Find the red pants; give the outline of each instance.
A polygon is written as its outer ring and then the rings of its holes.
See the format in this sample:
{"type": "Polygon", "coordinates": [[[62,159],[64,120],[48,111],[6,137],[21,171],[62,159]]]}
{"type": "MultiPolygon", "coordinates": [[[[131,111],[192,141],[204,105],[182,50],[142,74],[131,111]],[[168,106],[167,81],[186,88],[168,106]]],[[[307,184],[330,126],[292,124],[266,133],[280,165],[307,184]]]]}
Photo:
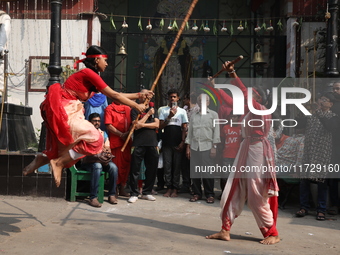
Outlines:
{"type": "Polygon", "coordinates": [[[118,169],[118,179],[117,184],[120,184],[125,185],[127,182],[130,171],[131,152],[131,148],[128,144],[123,152],[121,152],[121,147],[111,149],[111,153],[115,156],[112,161],[117,165],[118,169]]]}

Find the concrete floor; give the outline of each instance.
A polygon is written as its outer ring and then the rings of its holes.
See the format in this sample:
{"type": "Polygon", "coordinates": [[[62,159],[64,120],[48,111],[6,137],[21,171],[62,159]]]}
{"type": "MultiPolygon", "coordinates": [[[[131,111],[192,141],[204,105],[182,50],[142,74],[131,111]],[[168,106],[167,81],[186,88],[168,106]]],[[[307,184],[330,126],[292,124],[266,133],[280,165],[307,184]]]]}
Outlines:
{"type": "Polygon", "coordinates": [[[340,227],[339,216],[328,216],[326,221],[315,221],[315,212],[303,218],[297,218],[293,216],[298,207],[287,204],[286,210],[279,210],[278,229],[280,233],[281,242],[277,244],[268,246],[259,244],[262,236],[256,224],[252,214],[247,207],[236,221],[232,229],[231,241],[205,240],[205,236],[220,230],[220,209],[218,201],[213,204],[208,204],[203,200],[192,203],[188,202],[189,194],[182,194],[177,198],[166,198],[159,194],[155,202],[140,200],[133,204],[127,203],[127,198],[119,198],[119,202],[116,206],[105,202],[101,208],[90,207],[85,201],[71,202],[61,199],[54,199],[30,197],[20,197],[0,196],[0,254],[120,254],[265,254],[340,254],[340,227]]]}

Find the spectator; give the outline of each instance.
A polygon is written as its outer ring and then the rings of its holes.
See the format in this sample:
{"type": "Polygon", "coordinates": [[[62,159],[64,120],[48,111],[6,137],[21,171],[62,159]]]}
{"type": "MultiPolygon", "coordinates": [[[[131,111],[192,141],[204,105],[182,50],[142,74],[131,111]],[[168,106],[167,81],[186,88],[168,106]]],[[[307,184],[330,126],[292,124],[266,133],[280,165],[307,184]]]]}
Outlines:
{"type": "MultiPolygon", "coordinates": [[[[101,120],[104,120],[104,114],[105,110],[108,105],[107,101],[107,97],[104,94],[100,93],[94,93],[92,97],[87,100],[84,104],[85,114],[85,119],[88,120],[89,120],[89,118],[90,114],[95,113],[95,112],[99,114],[101,120]]],[[[104,121],[102,121],[100,127],[101,130],[106,132],[106,127],[104,121]]]]}
{"type": "MultiPolygon", "coordinates": [[[[186,154],[186,150],[183,150],[182,165],[181,171],[182,173],[182,185],[180,191],[182,193],[191,193],[191,188],[190,167],[190,160],[187,158],[186,154]]],[[[191,115],[199,111],[199,107],[196,102],[197,100],[197,96],[194,92],[190,94],[186,94],[183,99],[184,105],[183,109],[185,109],[187,113],[188,119],[188,127],[189,129],[191,115]]]]}
{"type": "Polygon", "coordinates": [[[179,96],[179,92],[175,89],[170,89],[167,94],[168,94],[169,103],[167,107],[162,107],[159,114],[160,126],[160,130],[164,129],[164,133],[162,135],[162,148],[163,154],[164,174],[165,184],[167,187],[167,192],[162,196],[169,197],[177,197],[178,190],[180,189],[180,173],[182,157],[182,152],[185,146],[184,142],[186,137],[187,127],[188,120],[186,112],[183,108],[178,107],[179,96]]]}
{"type": "Polygon", "coordinates": [[[129,133],[130,128],[131,124],[131,118],[130,116],[131,108],[124,105],[113,102],[105,110],[105,124],[107,128],[110,141],[111,149],[112,154],[116,157],[112,160],[117,166],[119,170],[118,173],[118,183],[117,181],[118,194],[121,196],[127,197],[130,195],[125,192],[125,188],[128,178],[130,170],[131,152],[131,140],[127,145],[124,151],[122,153],[121,149],[123,146],[129,133]]]}
{"type": "MultiPolygon", "coordinates": [[[[336,116],[331,110],[331,108],[335,99],[333,93],[329,92],[322,95],[319,99],[319,109],[317,109],[313,115],[308,117],[307,122],[305,138],[305,143],[303,161],[303,166],[319,165],[326,167],[331,163],[332,149],[332,133],[327,129],[327,125],[323,125],[324,119],[329,120],[335,116],[336,116]]],[[[317,182],[318,187],[317,206],[317,213],[316,220],[325,220],[327,197],[327,184],[325,179],[327,172],[323,171],[313,172],[308,169],[304,168],[301,174],[300,191],[300,209],[296,214],[297,217],[303,217],[308,214],[308,211],[310,207],[309,202],[310,187],[310,182],[313,181],[317,182]]]]}
{"type": "MultiPolygon", "coordinates": [[[[328,179],[329,189],[330,207],[327,212],[331,215],[335,215],[339,213],[338,212],[340,204],[338,192],[338,183],[340,179],[338,178],[330,178],[328,179]]],[[[336,165],[340,165],[340,134],[337,128],[332,134],[332,147],[333,145],[332,153],[332,157],[331,164],[336,165]]],[[[335,82],[333,85],[333,91],[335,98],[335,100],[331,109],[337,116],[338,119],[340,115],[340,83],[335,82]]],[[[332,126],[334,126],[334,123],[331,123],[332,126]]]]}
{"type": "Polygon", "coordinates": [[[157,172],[159,154],[157,146],[158,144],[156,131],[159,126],[159,121],[157,113],[153,107],[153,102],[148,103],[148,109],[146,114],[142,114],[137,121],[138,112],[133,110],[131,112],[131,119],[136,121],[135,129],[133,139],[133,150],[131,158],[130,181],[130,192],[131,196],[128,200],[128,202],[133,203],[137,201],[139,193],[138,188],[138,180],[140,173],[142,163],[143,159],[146,167],[144,184],[142,192],[142,198],[150,201],[154,201],[157,199],[151,195],[157,172]]]}
{"type": "Polygon", "coordinates": [[[109,182],[108,189],[109,187],[108,198],[108,202],[112,204],[117,204],[116,191],[116,185],[118,173],[118,169],[116,165],[111,161],[112,155],[110,151],[110,144],[107,133],[103,131],[100,128],[101,119],[99,113],[93,113],[89,116],[89,120],[99,132],[103,135],[104,139],[103,151],[109,154],[108,158],[108,162],[102,162],[100,155],[88,156],[82,159],[81,168],[91,172],[92,174],[91,182],[90,187],[90,198],[89,205],[96,207],[100,207],[103,205],[98,202],[98,191],[100,175],[102,171],[109,172],[109,182]]]}
{"type": "MultiPolygon", "coordinates": [[[[213,160],[216,156],[217,143],[220,143],[220,134],[219,125],[214,125],[214,119],[218,119],[218,114],[214,111],[208,108],[210,102],[209,97],[205,94],[201,94],[198,98],[198,105],[201,106],[202,99],[204,101],[203,95],[206,97],[207,109],[206,115],[200,112],[196,112],[192,114],[186,141],[187,146],[186,151],[187,157],[191,159],[192,167],[199,166],[204,166],[208,167],[213,165],[213,160]]],[[[203,179],[203,185],[207,203],[214,203],[214,178],[207,178],[206,175],[203,179]]],[[[194,202],[202,198],[202,178],[192,178],[193,195],[189,201],[194,202]]]]}

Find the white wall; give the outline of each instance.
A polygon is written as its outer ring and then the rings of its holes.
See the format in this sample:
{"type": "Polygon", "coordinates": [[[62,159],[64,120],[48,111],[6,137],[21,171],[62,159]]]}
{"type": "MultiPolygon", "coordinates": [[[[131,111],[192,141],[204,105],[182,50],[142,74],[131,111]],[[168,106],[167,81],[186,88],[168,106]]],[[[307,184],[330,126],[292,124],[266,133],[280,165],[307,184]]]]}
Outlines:
{"type": "MultiPolygon", "coordinates": [[[[16,73],[16,75],[10,75],[8,83],[8,94],[11,98],[15,98],[15,102],[20,101],[23,106],[25,103],[25,77],[24,73],[25,59],[27,59],[31,56],[49,56],[50,34],[50,20],[39,20],[25,19],[27,20],[12,19],[11,24],[11,33],[8,41],[9,59],[10,72],[16,73]]],[[[63,20],[61,23],[62,41],[61,45],[61,55],[66,57],[79,57],[80,59],[84,57],[80,54],[86,51],[87,45],[87,20],[63,20]]],[[[33,108],[33,114],[31,117],[35,130],[41,128],[42,119],[40,115],[39,105],[43,101],[45,92],[29,92],[29,101],[28,105],[33,108]]]]}

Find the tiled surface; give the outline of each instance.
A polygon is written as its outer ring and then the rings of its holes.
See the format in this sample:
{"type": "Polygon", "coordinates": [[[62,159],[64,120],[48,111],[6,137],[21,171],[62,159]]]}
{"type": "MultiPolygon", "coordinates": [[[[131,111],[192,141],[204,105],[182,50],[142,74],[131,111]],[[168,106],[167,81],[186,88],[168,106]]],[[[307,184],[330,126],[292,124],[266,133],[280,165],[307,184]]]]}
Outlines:
{"type": "Polygon", "coordinates": [[[8,157],[10,156],[6,155],[0,155],[0,177],[7,177],[8,175],[8,157]]]}
{"type": "Polygon", "coordinates": [[[52,181],[51,194],[50,196],[53,197],[58,197],[67,199],[66,198],[66,183],[67,181],[66,177],[62,177],[62,178],[61,182],[60,187],[57,188],[54,183],[54,181],[52,181]]]}
{"type": "Polygon", "coordinates": [[[19,176],[20,177],[16,177],[10,176],[8,178],[8,195],[10,195],[21,196],[22,192],[23,178],[19,176]]]}
{"type": "Polygon", "coordinates": [[[52,176],[49,174],[45,174],[47,175],[37,175],[37,191],[39,195],[39,196],[43,196],[50,197],[51,195],[53,180],[52,176]]]}
{"type": "MultiPolygon", "coordinates": [[[[24,157],[25,156],[17,154],[19,155],[9,155],[8,158],[8,162],[9,168],[8,175],[11,176],[21,177],[22,175],[22,169],[24,168],[23,163],[23,159],[24,157]]],[[[28,157],[32,160],[35,158],[31,156],[32,157],[28,157]]]]}
{"type": "Polygon", "coordinates": [[[67,176],[66,171],[63,172],[61,184],[59,188],[55,187],[54,180],[53,175],[48,173],[40,174],[33,173],[28,176],[23,176],[22,171],[23,167],[29,164],[33,160],[35,156],[31,154],[0,154],[0,195],[30,196],[57,197],[62,198],[66,198],[66,194],[67,176]]]}
{"type": "Polygon", "coordinates": [[[6,179],[9,179],[5,176],[0,176],[0,194],[3,195],[7,195],[7,191],[8,187],[7,182],[9,181],[6,179]]]}
{"type": "Polygon", "coordinates": [[[29,175],[31,176],[27,176],[23,177],[23,185],[22,196],[38,196],[37,189],[37,183],[38,177],[37,179],[35,175],[29,175]]]}

